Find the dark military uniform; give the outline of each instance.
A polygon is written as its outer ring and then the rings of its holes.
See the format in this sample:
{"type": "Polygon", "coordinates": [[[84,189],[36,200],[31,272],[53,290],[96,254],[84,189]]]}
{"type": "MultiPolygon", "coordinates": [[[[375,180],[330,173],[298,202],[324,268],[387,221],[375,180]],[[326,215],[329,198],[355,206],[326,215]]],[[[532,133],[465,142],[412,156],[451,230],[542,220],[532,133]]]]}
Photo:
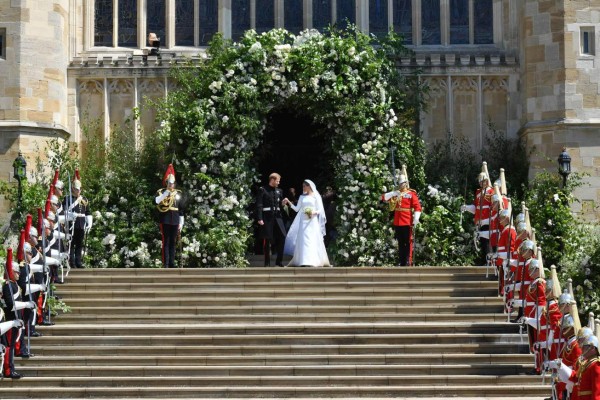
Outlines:
{"type": "Polygon", "coordinates": [[[82,261],[82,255],[84,243],[86,219],[86,216],[91,215],[89,207],[88,201],[83,195],[76,198],[72,194],[68,194],[63,201],[63,208],[66,213],[73,212],[76,217],[72,223],[72,234],[69,261],[70,266],[74,268],[83,268],[82,261]]]}
{"type": "MultiPolygon", "coordinates": [[[[175,253],[177,237],[179,232],[179,227],[183,213],[181,209],[181,203],[182,195],[180,190],[173,189],[169,195],[157,205],[159,212],[159,219],[162,238],[162,259],[164,268],[175,268],[175,253]]],[[[163,192],[168,189],[162,188],[157,191],[157,197],[162,196],[163,192]]]]}
{"type": "MultiPolygon", "coordinates": [[[[7,321],[13,321],[17,319],[20,311],[14,311],[15,301],[21,301],[20,289],[16,282],[7,279],[2,286],[2,304],[5,315],[7,321]]],[[[17,342],[17,337],[19,332],[19,328],[11,328],[2,337],[2,343],[6,349],[3,368],[3,375],[6,377],[13,377],[17,378],[21,376],[14,371],[14,361],[15,349],[17,342]]]]}
{"type": "Polygon", "coordinates": [[[281,207],[281,203],[283,199],[283,194],[281,189],[267,185],[259,189],[256,200],[256,213],[258,221],[262,220],[265,224],[260,227],[260,237],[263,241],[265,261],[265,266],[270,266],[270,256],[273,249],[277,254],[276,263],[277,266],[282,266],[283,258],[283,254],[286,232],[282,215],[281,207]]]}

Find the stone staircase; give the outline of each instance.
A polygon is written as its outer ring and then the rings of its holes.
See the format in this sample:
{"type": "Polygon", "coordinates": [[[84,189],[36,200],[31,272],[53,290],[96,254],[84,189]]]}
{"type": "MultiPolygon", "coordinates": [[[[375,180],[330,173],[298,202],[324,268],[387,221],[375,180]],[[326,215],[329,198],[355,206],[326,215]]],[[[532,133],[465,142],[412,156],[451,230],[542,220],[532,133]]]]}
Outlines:
{"type": "Polygon", "coordinates": [[[545,398],[551,391],[541,378],[524,375],[534,364],[517,326],[506,322],[493,275],[486,279],[484,267],[362,268],[257,268],[235,269],[89,269],[72,271],[67,284],[59,286],[57,292],[72,309],[72,313],[55,317],[56,326],[37,328],[45,336],[32,339],[33,359],[17,361],[17,370],[26,376],[20,380],[0,382],[0,398],[253,398],[285,398],[498,397],[545,398]]]}

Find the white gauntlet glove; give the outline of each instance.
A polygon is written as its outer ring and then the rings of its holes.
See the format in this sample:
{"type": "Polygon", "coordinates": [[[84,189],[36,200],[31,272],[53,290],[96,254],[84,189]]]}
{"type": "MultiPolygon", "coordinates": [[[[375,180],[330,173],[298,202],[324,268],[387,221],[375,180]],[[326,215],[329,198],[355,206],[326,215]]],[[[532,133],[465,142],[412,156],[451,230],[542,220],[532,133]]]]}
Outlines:
{"type": "Polygon", "coordinates": [[[91,215],[86,215],[85,218],[86,222],[84,228],[85,233],[88,234],[90,231],[92,227],[93,223],[93,216],[91,215]]]}
{"type": "Polygon", "coordinates": [[[155,197],[155,202],[156,204],[160,204],[167,196],[169,196],[171,192],[168,190],[164,190],[159,196],[155,197]]]}
{"type": "Polygon", "coordinates": [[[466,211],[472,214],[475,214],[475,205],[462,205],[461,208],[461,212],[465,212],[466,211]]]}
{"type": "Polygon", "coordinates": [[[413,226],[416,226],[419,222],[420,216],[421,214],[422,213],[417,211],[415,212],[414,213],[413,226]]]}
{"type": "Polygon", "coordinates": [[[184,223],[184,216],[180,216],[179,226],[178,227],[179,231],[181,231],[183,227],[184,223]]]}

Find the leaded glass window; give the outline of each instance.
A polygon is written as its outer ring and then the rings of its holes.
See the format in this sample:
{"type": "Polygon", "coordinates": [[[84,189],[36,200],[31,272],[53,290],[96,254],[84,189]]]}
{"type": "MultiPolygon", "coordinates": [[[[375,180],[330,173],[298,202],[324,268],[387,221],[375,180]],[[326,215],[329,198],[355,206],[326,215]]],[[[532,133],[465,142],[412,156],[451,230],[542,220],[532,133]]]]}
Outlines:
{"type": "Polygon", "coordinates": [[[336,23],[337,27],[341,29],[345,29],[349,24],[356,24],[356,7],[355,0],[337,0],[337,10],[336,23]]]}
{"type": "Polygon", "coordinates": [[[256,7],[255,30],[259,33],[265,32],[270,30],[274,28],[274,0],[256,0],[256,7]]]}
{"type": "Polygon", "coordinates": [[[238,41],[243,35],[245,31],[250,29],[250,0],[232,0],[232,40],[238,41]]]}
{"type": "Polygon", "coordinates": [[[303,28],[303,0],[284,0],[284,27],[289,31],[297,35],[303,28]]]}
{"type": "Polygon", "coordinates": [[[394,0],[393,7],[393,19],[394,31],[404,37],[404,44],[413,44],[412,23],[412,0],[394,0]]]}
{"type": "Polygon", "coordinates": [[[469,25],[469,0],[450,0],[450,44],[469,44],[470,40],[469,33],[470,32],[469,25]]]}
{"type": "Polygon", "coordinates": [[[118,0],[118,22],[119,26],[118,33],[118,46],[127,47],[138,47],[137,34],[137,0],[118,0]]]}
{"type": "Polygon", "coordinates": [[[162,45],[167,43],[165,24],[165,0],[147,0],[147,33],[155,33],[160,40],[162,45]]]}
{"type": "Polygon", "coordinates": [[[218,32],[218,0],[201,0],[199,7],[199,44],[202,46],[207,46],[215,33],[218,32]]]}
{"type": "Polygon", "coordinates": [[[388,0],[369,0],[369,32],[377,36],[381,37],[386,36],[389,30],[388,23],[388,0]]]}
{"type": "Polygon", "coordinates": [[[427,45],[432,45],[441,44],[441,32],[440,9],[440,0],[422,0],[422,11],[421,15],[422,23],[422,44],[427,45]]]}
{"type": "Polygon", "coordinates": [[[94,46],[113,46],[113,4],[112,0],[95,0],[94,29],[94,46]]]}
{"type": "Polygon", "coordinates": [[[474,44],[493,44],[493,0],[478,0],[474,2],[474,44]]]}
{"type": "Polygon", "coordinates": [[[313,27],[321,32],[332,23],[332,0],[313,0],[313,27]]]}
{"type": "Polygon", "coordinates": [[[175,7],[175,41],[177,46],[194,46],[194,0],[176,0],[175,7]]]}

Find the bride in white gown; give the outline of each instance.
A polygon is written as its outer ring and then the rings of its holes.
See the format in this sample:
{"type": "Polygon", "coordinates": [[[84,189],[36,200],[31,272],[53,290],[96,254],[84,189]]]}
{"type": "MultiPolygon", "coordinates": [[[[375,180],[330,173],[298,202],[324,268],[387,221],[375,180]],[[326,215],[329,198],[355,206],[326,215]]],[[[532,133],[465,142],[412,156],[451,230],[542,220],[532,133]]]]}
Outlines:
{"type": "Polygon", "coordinates": [[[300,197],[296,206],[287,199],[282,201],[297,212],[297,214],[286,236],[284,251],[285,254],[294,255],[288,266],[312,266],[317,267],[330,265],[324,243],[325,227],[326,219],[322,199],[314,183],[310,180],[303,181],[303,193],[300,197]]]}

